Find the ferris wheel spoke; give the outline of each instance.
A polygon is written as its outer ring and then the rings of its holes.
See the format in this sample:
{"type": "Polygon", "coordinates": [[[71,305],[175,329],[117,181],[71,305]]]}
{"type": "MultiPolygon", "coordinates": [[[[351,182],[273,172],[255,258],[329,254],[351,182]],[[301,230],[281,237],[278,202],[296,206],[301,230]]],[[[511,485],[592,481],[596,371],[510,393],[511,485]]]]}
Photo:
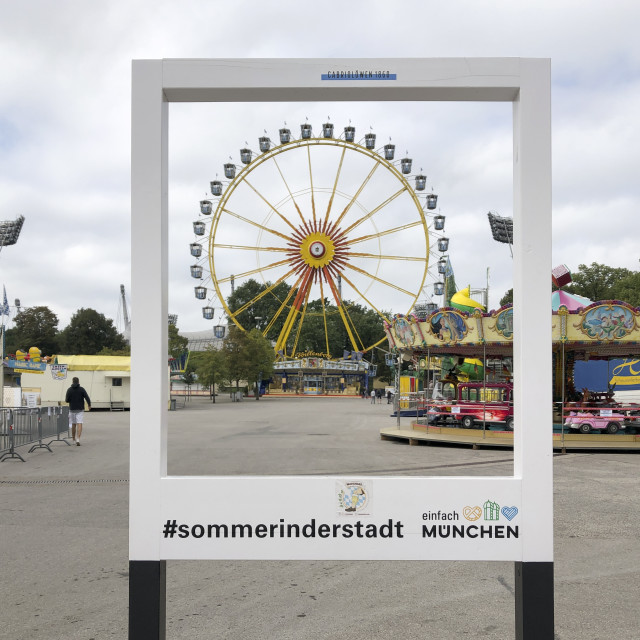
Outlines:
{"type": "Polygon", "coordinates": [[[285,253],[290,252],[290,248],[282,247],[270,247],[250,246],[234,245],[214,243],[212,246],[215,249],[221,249],[244,250],[256,251],[279,252],[285,253]]]}
{"type": "Polygon", "coordinates": [[[230,319],[234,319],[244,311],[252,306],[253,304],[272,291],[281,283],[285,281],[288,277],[295,273],[296,269],[294,268],[286,274],[277,280],[240,308],[234,312],[231,312],[229,315],[230,319]]]}
{"type": "Polygon", "coordinates": [[[341,174],[343,163],[347,148],[343,147],[333,187],[332,191],[327,208],[324,221],[325,229],[328,223],[333,202],[337,188],[338,182],[341,174]]]}
{"type": "Polygon", "coordinates": [[[372,258],[380,260],[380,259],[389,260],[415,261],[422,262],[426,262],[426,259],[423,257],[401,256],[386,255],[382,254],[378,254],[355,252],[349,252],[349,257],[372,258]]]}
{"type": "Polygon", "coordinates": [[[292,329],[299,314],[301,305],[311,287],[313,279],[313,269],[308,269],[303,272],[301,279],[302,283],[298,290],[295,298],[276,343],[276,351],[286,349],[286,344],[292,329]]]}
{"type": "Polygon", "coordinates": [[[287,260],[283,260],[263,266],[257,268],[243,273],[237,274],[232,275],[234,276],[219,279],[218,282],[223,283],[230,282],[232,278],[237,279],[241,279],[248,276],[282,266],[286,264],[290,264],[290,259],[285,259],[287,260]]]}
{"type": "Polygon", "coordinates": [[[301,281],[303,276],[300,276],[294,285],[290,289],[284,301],[283,301],[271,320],[262,334],[266,337],[289,302],[295,292],[301,281]]]}
{"type": "Polygon", "coordinates": [[[372,217],[380,211],[407,190],[404,186],[385,201],[372,210],[364,216],[363,216],[351,225],[347,229],[343,230],[346,235],[352,230],[356,228],[364,222],[372,217]]]}
{"type": "Polygon", "coordinates": [[[296,229],[293,224],[274,207],[249,181],[245,179],[245,183],[252,189],[271,210],[279,216],[281,220],[285,222],[291,229],[295,231],[296,229]]]}
{"type": "Polygon", "coordinates": [[[311,159],[310,150],[309,144],[307,147],[308,163],[310,182],[310,187],[311,201],[313,222],[315,228],[316,219],[315,200],[314,196],[313,175],[311,159]]]}
{"type": "Polygon", "coordinates": [[[332,226],[335,228],[339,225],[358,198],[366,186],[373,176],[375,172],[380,165],[376,162],[375,164],[352,198],[332,226]]]}
{"type": "Polygon", "coordinates": [[[329,285],[336,302],[337,307],[346,330],[354,350],[358,351],[358,345],[351,329],[350,323],[345,312],[340,294],[328,270],[325,266],[322,270],[325,278],[329,285]]]}
{"type": "Polygon", "coordinates": [[[372,239],[376,239],[382,236],[393,234],[413,228],[419,226],[424,226],[422,219],[418,221],[372,234],[367,235],[356,238],[352,240],[349,240],[349,244],[353,245],[354,244],[367,241],[372,239]]]}
{"type": "Polygon", "coordinates": [[[374,305],[367,297],[352,281],[348,279],[346,275],[343,272],[342,278],[365,302],[377,313],[380,318],[386,321],[389,321],[389,318],[374,305]]]}
{"type": "Polygon", "coordinates": [[[372,350],[379,345],[387,341],[387,337],[385,336],[373,344],[364,351],[370,351],[372,350]]]}
{"type": "Polygon", "coordinates": [[[222,211],[233,217],[253,226],[254,226],[268,232],[281,238],[288,242],[291,239],[286,235],[242,216],[226,208],[223,208],[222,211]]]}
{"type": "Polygon", "coordinates": [[[413,298],[415,298],[415,294],[392,283],[378,277],[347,262],[346,267],[361,274],[382,284],[388,287],[392,288],[413,298]]]}
{"type": "Polygon", "coordinates": [[[328,331],[327,318],[325,300],[324,291],[322,282],[322,278],[319,278],[320,296],[322,308],[323,323],[325,336],[326,348],[326,353],[330,354],[328,331]]]}
{"type": "Polygon", "coordinates": [[[288,184],[285,178],[275,157],[274,156],[273,161],[288,192],[292,202],[303,224],[306,224],[304,217],[298,205],[288,184]]]}
{"type": "Polygon", "coordinates": [[[358,333],[356,324],[352,319],[350,315],[349,310],[347,305],[343,305],[344,312],[346,317],[350,324],[353,332],[358,341],[356,347],[357,345],[356,351],[360,351],[364,350],[364,345],[362,340],[358,333]]]}
{"type": "Polygon", "coordinates": [[[295,340],[292,348],[291,355],[294,356],[296,352],[297,346],[303,325],[306,314],[311,287],[309,286],[305,295],[303,308],[301,312],[299,317],[295,340]]]}

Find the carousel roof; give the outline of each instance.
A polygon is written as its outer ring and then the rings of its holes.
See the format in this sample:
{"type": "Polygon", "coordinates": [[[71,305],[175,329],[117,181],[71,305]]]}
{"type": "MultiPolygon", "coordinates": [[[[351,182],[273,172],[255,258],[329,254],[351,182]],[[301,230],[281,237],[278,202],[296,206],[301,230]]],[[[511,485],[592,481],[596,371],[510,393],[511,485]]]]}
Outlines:
{"type": "MultiPolygon", "coordinates": [[[[510,304],[485,314],[478,309],[470,313],[449,307],[441,308],[420,319],[413,314],[395,316],[390,323],[385,323],[385,330],[391,349],[419,354],[443,355],[454,354],[479,357],[486,356],[511,355],[513,348],[513,309],[510,304]]],[[[582,303],[574,311],[563,303],[552,315],[552,334],[553,348],[572,351],[577,359],[596,357],[634,357],[640,355],[640,309],[621,301],[605,300],[586,304],[582,303]]]]}
{"type": "Polygon", "coordinates": [[[561,289],[553,292],[551,297],[552,311],[557,311],[561,306],[565,306],[570,311],[575,311],[581,308],[584,308],[592,304],[592,301],[582,296],[575,294],[569,293],[561,289]]]}

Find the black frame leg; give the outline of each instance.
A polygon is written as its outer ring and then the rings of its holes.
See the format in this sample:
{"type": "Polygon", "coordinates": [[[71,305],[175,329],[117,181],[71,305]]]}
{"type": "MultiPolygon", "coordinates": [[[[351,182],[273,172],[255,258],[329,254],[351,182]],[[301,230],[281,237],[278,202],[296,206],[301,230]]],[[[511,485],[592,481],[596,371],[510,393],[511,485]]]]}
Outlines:
{"type": "Polygon", "coordinates": [[[129,640],[166,640],[166,560],[154,561],[143,561],[129,560],[129,640]]]}
{"type": "Polygon", "coordinates": [[[515,562],[515,606],[516,640],[554,640],[554,579],[553,562],[515,562]]]}

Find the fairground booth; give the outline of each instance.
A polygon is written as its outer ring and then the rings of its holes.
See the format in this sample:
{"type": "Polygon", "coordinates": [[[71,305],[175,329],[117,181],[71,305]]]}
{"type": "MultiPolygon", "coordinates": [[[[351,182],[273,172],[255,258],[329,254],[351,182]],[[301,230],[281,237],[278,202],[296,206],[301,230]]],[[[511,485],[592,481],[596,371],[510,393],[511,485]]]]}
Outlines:
{"type": "Polygon", "coordinates": [[[304,357],[279,361],[275,363],[270,386],[270,394],[339,395],[362,395],[370,386],[369,378],[373,378],[376,374],[376,366],[362,359],[362,353],[353,353],[340,360],[335,360],[310,354],[300,354],[304,357]]]}

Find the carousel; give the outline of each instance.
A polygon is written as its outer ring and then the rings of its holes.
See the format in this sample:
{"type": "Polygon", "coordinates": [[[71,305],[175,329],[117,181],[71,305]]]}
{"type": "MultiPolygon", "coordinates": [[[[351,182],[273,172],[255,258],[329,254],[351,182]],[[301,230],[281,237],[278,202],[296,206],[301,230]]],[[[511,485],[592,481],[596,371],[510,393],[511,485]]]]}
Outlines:
{"type": "MultiPolygon", "coordinates": [[[[435,309],[421,317],[417,314],[397,315],[385,327],[390,349],[404,360],[424,361],[426,374],[422,392],[411,407],[415,412],[409,428],[388,428],[381,431],[382,439],[405,439],[414,444],[430,440],[468,443],[474,446],[513,446],[513,406],[512,397],[513,309],[511,304],[485,313],[481,304],[470,299],[468,290],[462,290],[451,299],[454,306],[435,309]],[[475,380],[470,380],[464,365],[470,361],[481,362],[475,369],[475,380]],[[433,375],[433,361],[439,364],[439,375],[433,375]]],[[[640,448],[640,404],[631,402],[619,391],[640,386],[640,309],[618,300],[590,301],[558,289],[552,296],[553,368],[553,448],[609,449],[640,448]],[[577,372],[580,363],[603,361],[608,372],[604,387],[582,387],[577,372]]]]}

